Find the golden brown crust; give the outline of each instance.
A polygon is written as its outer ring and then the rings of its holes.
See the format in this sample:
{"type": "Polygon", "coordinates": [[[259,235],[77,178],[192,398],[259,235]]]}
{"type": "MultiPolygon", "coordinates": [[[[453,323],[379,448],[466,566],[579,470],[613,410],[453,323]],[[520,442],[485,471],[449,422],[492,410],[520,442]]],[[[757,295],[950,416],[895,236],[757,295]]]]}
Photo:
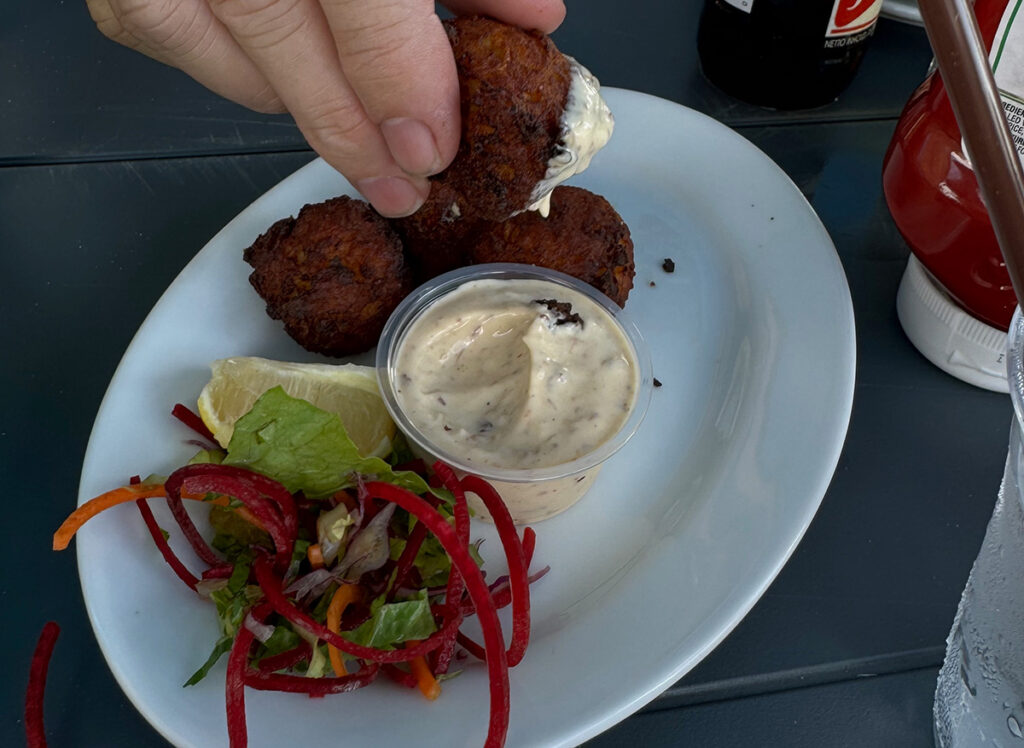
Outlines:
{"type": "Polygon", "coordinates": [[[527,31],[482,17],[466,17],[444,21],[454,53],[460,82],[462,134],[459,150],[450,167],[432,179],[446,185],[464,198],[473,209],[474,217],[492,221],[502,221],[528,206],[535,187],[545,174],[548,162],[555,153],[561,136],[561,120],[567,102],[570,83],[569,63],[547,36],[534,31],[527,31]]]}
{"type": "Polygon", "coordinates": [[[503,223],[491,224],[476,235],[468,254],[473,263],[512,262],[536,265],[564,272],[590,284],[623,307],[633,284],[634,273],[633,245],[627,225],[605,198],[580,188],[560,186],[552,193],[550,216],[546,219],[533,211],[520,214],[503,223]]]}
{"type": "Polygon", "coordinates": [[[427,200],[417,212],[407,217],[390,221],[401,238],[417,283],[421,283],[450,270],[466,265],[468,261],[465,251],[467,244],[481,222],[473,217],[467,201],[445,183],[433,183],[427,200]]]}
{"type": "Polygon", "coordinates": [[[279,220],[244,251],[244,258],[254,269],[249,278],[251,284],[264,300],[269,317],[282,320],[289,335],[308,350],[334,356],[341,356],[365,351],[374,346],[390,313],[412,288],[411,272],[405,261],[400,240],[394,230],[367,203],[346,197],[337,197],[322,203],[305,205],[296,217],[279,220]]]}

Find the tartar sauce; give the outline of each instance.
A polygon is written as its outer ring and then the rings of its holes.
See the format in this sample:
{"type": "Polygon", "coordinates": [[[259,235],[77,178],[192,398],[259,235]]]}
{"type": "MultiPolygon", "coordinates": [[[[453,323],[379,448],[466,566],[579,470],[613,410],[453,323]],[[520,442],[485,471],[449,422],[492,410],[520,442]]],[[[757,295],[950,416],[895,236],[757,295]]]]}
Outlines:
{"type": "Polygon", "coordinates": [[[549,281],[532,279],[487,279],[468,282],[427,307],[405,333],[396,356],[395,389],[397,402],[411,422],[439,448],[458,456],[464,464],[514,469],[547,467],[567,463],[592,451],[618,433],[634,406],[639,386],[639,368],[632,347],[610,314],[584,294],[549,281]]]}
{"type": "Polygon", "coordinates": [[[587,168],[594,154],[606,145],[612,135],[614,120],[608,107],[600,94],[600,86],[596,77],[574,59],[566,54],[570,69],[571,80],[565,109],[561,121],[561,137],[556,154],[549,160],[545,176],[534,188],[528,210],[538,210],[542,216],[547,217],[550,211],[550,194],[558,185],[587,168]]]}

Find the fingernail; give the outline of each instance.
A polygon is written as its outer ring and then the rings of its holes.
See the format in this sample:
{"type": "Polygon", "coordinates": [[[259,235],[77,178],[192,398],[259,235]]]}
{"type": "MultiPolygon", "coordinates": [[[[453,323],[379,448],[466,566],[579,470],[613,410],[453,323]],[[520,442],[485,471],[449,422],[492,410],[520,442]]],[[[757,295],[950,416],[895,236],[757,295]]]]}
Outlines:
{"type": "Polygon", "coordinates": [[[418,176],[427,176],[437,173],[441,168],[441,159],[431,130],[422,122],[409,118],[392,118],[381,123],[380,128],[390,151],[397,164],[407,173],[418,176]]]}
{"type": "Polygon", "coordinates": [[[407,216],[415,212],[423,203],[425,199],[411,182],[400,177],[380,177],[361,180],[356,183],[356,187],[383,217],[396,218],[407,216]]]}

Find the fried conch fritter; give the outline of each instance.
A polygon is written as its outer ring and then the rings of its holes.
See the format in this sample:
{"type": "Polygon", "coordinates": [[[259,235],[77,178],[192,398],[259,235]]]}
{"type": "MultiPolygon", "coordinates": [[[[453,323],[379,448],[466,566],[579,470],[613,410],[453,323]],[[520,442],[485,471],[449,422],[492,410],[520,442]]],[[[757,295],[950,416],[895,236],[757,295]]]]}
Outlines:
{"type": "Polygon", "coordinates": [[[431,195],[416,214],[393,222],[414,265],[419,282],[466,263],[465,250],[482,222],[501,222],[527,210],[548,211],[549,192],[563,180],[586,168],[595,152],[605,145],[614,126],[611,114],[600,95],[598,81],[576,61],[562,54],[548,37],[485,18],[475,17],[444,21],[456,60],[460,83],[462,126],[460,146],[452,165],[432,179],[431,195]]]}
{"type": "Polygon", "coordinates": [[[632,241],[627,225],[605,198],[581,188],[562,186],[555,189],[551,196],[551,209],[547,219],[533,211],[521,213],[505,222],[487,225],[475,235],[467,254],[472,263],[508,262],[531,264],[564,272],[592,285],[623,307],[632,287],[635,272],[632,241]]]}
{"type": "Polygon", "coordinates": [[[536,31],[527,31],[486,18],[470,17],[444,21],[455,57],[460,87],[462,128],[459,149],[451,165],[433,180],[447,185],[464,199],[469,209],[466,218],[498,222],[526,209],[545,207],[545,195],[561,181],[586,168],[593,154],[606,144],[613,128],[612,116],[600,96],[598,81],[573,59],[562,54],[548,37],[536,31]]]}
{"type": "Polygon", "coordinates": [[[390,313],[412,288],[412,273],[406,262],[398,234],[366,202],[338,196],[325,202],[303,206],[297,217],[278,220],[244,252],[244,258],[253,268],[249,281],[266,303],[268,316],[282,321],[288,334],[307,350],[334,356],[343,356],[367,350],[375,345],[390,313]]]}
{"type": "Polygon", "coordinates": [[[444,21],[455,58],[460,85],[462,130],[459,149],[449,168],[432,178],[431,193],[422,208],[411,217],[390,221],[381,218],[367,203],[343,197],[304,207],[297,217],[279,220],[243,254],[253,269],[249,280],[264,301],[270,317],[282,320],[289,335],[309,350],[339,357],[373,348],[390,313],[415,284],[473,261],[527,262],[560,269],[592,283],[623,304],[632,282],[632,247],[626,227],[601,197],[598,204],[567,191],[552,206],[551,191],[563,180],[584,169],[610,136],[614,120],[600,96],[598,81],[576,61],[561,54],[548,37],[485,18],[471,17],[444,21]]]}
{"type": "Polygon", "coordinates": [[[466,250],[481,221],[472,217],[467,201],[446,183],[434,183],[425,204],[414,214],[391,222],[401,238],[408,258],[413,268],[416,282],[421,283],[445,272],[467,264],[466,250]]]}

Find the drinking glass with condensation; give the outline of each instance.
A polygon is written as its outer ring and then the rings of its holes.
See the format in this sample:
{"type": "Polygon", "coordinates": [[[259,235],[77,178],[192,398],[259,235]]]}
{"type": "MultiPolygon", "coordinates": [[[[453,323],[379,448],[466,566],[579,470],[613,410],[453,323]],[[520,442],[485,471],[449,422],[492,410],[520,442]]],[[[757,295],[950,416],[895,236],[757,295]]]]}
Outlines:
{"type": "Polygon", "coordinates": [[[981,549],[969,576],[947,643],[946,657],[938,679],[934,708],[936,745],[940,748],[1015,745],[1024,741],[1024,484],[1024,322],[1019,307],[1012,318],[1009,336],[1007,373],[1015,414],[1010,434],[1008,455],[1001,486],[981,549]]]}
{"type": "MultiPolygon", "coordinates": [[[[637,326],[623,309],[591,286],[565,274],[535,266],[497,263],[471,266],[441,275],[418,288],[397,307],[384,328],[377,351],[377,372],[384,403],[416,454],[430,461],[441,459],[461,474],[474,474],[487,480],[499,491],[517,524],[534,522],[556,515],[576,503],[591,486],[602,464],[623,446],[638,429],[649,404],[653,382],[649,353],[637,326]]],[[[485,507],[471,495],[469,504],[479,518],[490,519],[485,507]]]]}

